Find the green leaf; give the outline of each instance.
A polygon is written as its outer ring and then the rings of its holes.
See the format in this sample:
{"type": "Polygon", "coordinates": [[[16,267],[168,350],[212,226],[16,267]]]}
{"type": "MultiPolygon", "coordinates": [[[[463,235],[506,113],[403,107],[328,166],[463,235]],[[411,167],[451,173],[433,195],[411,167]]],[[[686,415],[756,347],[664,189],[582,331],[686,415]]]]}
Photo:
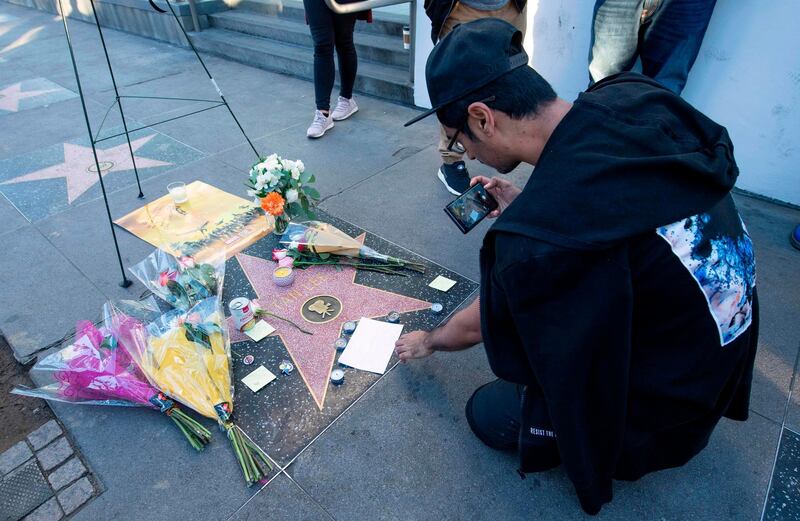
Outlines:
{"type": "Polygon", "coordinates": [[[329,253],[321,253],[318,255],[320,259],[327,260],[331,257],[331,254],[329,253]]]}
{"type": "Polygon", "coordinates": [[[289,213],[293,215],[297,215],[303,212],[303,208],[302,207],[299,203],[295,202],[294,203],[290,203],[287,207],[289,211],[289,213]]]}
{"type": "Polygon", "coordinates": [[[314,188],[306,186],[304,190],[305,194],[309,197],[313,199],[318,200],[320,199],[320,193],[314,188]]]}
{"type": "Polygon", "coordinates": [[[307,170],[300,174],[299,182],[304,183],[313,182],[313,175],[307,170]]]}
{"type": "Polygon", "coordinates": [[[185,333],[186,338],[188,341],[197,343],[206,348],[211,349],[211,345],[209,335],[201,328],[193,325],[189,323],[184,323],[185,333]]]}

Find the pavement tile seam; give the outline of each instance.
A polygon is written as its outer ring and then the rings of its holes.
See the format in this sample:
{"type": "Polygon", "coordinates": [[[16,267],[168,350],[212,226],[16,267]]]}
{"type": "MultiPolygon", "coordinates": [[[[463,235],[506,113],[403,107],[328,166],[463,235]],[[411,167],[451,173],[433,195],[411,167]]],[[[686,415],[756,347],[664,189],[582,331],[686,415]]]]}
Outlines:
{"type": "MultiPolygon", "coordinates": [[[[292,129],[303,125],[303,123],[297,123],[283,128],[267,132],[267,133],[251,139],[251,141],[257,141],[292,129]]],[[[242,146],[242,142],[215,153],[214,156],[220,156],[242,146]]],[[[249,171],[249,166],[245,169],[239,166],[229,163],[221,158],[219,160],[230,166],[243,171],[249,171]]]]}
{"type": "MultiPolygon", "coordinates": [[[[328,430],[343,417],[374,388],[388,376],[401,362],[397,361],[389,368],[359,396],[299,451],[297,455],[290,460],[281,470],[288,475],[286,471],[306,450],[328,430]]],[[[442,323],[446,323],[460,308],[454,310],[443,319],[442,323]]],[[[475,290],[465,299],[464,303],[471,302],[471,297],[479,292],[475,290]]]]}
{"type": "Polygon", "coordinates": [[[776,441],[776,446],[770,473],[770,477],[765,491],[765,495],[763,503],[761,519],[763,520],[765,515],[772,487],[781,447],[784,431],[788,430],[793,433],[798,434],[793,430],[786,427],[790,405],[798,371],[798,366],[800,363],[800,350],[798,350],[795,358],[792,376],[790,382],[782,419],[780,423],[781,429],[776,441]]]}
{"type": "Polygon", "coordinates": [[[284,474],[288,468],[317,440],[321,437],[349,411],[359,402],[378,384],[401,362],[396,362],[393,366],[386,370],[387,371],[368,387],[362,393],[312,439],[284,466],[283,470],[284,474]]]}
{"type": "Polygon", "coordinates": [[[327,515],[328,515],[331,520],[336,521],[336,519],[330,511],[319,501],[315,498],[299,483],[290,475],[284,471],[284,473],[287,477],[295,486],[302,491],[304,495],[308,498],[319,508],[327,515]]]}
{"type": "Polygon", "coordinates": [[[256,493],[252,494],[248,499],[226,518],[225,517],[226,521],[230,521],[252,501],[259,494],[265,491],[266,488],[276,480],[279,476],[283,475],[288,476],[282,468],[278,467],[280,470],[267,480],[268,481],[261,486],[256,493]]]}
{"type": "Polygon", "coordinates": [[[421,153],[430,148],[434,148],[434,144],[424,147],[417,150],[409,156],[402,157],[393,163],[389,164],[375,172],[351,185],[343,188],[339,191],[337,193],[326,196],[321,199],[319,203],[320,205],[329,200],[338,196],[363,184],[384,173],[398,164],[411,158],[421,153]]]}
{"type": "MultiPolygon", "coordinates": [[[[91,286],[95,289],[102,295],[106,294],[88,274],[84,273],[79,266],[66,255],[47,235],[34,224],[33,227],[52,248],[73,268],[87,279],[91,286]]],[[[39,352],[52,346],[52,343],[51,346],[46,346],[39,350],[39,352]]],[[[70,334],[69,331],[65,337],[70,334]]],[[[62,339],[58,341],[64,340],[62,339]]]]}
{"type": "MultiPolygon", "coordinates": [[[[19,209],[15,204],[11,201],[0,191],[0,197],[11,205],[28,223],[32,223],[19,209]]],[[[4,229],[1,233],[0,231],[0,236],[15,230],[24,225],[25,224],[15,227],[4,229]]]]}

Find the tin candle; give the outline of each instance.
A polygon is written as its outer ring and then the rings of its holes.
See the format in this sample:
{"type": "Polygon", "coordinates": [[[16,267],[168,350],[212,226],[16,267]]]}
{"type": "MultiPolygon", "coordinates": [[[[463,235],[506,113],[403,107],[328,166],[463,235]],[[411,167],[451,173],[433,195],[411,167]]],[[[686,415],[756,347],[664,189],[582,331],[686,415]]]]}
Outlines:
{"type": "Polygon", "coordinates": [[[294,282],[295,275],[291,267],[277,267],[273,272],[272,278],[274,283],[278,286],[284,287],[289,286],[294,282]]]}

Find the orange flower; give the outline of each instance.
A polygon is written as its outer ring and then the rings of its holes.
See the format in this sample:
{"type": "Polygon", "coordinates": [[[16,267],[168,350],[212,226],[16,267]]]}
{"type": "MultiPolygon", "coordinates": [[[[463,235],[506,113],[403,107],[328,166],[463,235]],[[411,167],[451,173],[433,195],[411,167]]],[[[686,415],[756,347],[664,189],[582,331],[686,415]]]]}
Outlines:
{"type": "Polygon", "coordinates": [[[261,199],[261,206],[266,212],[273,216],[278,216],[283,213],[285,201],[283,197],[278,192],[271,192],[261,199]]]}

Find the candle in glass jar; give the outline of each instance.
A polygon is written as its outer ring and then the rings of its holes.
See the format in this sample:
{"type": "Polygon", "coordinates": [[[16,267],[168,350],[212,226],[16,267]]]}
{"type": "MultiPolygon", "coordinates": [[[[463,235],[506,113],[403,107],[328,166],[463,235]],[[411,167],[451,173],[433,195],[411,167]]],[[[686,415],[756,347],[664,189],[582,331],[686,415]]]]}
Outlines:
{"type": "Polygon", "coordinates": [[[170,183],[167,187],[169,193],[173,200],[174,204],[180,204],[185,202],[188,200],[188,196],[186,188],[185,183],[181,182],[173,182],[175,183],[170,183]]]}

